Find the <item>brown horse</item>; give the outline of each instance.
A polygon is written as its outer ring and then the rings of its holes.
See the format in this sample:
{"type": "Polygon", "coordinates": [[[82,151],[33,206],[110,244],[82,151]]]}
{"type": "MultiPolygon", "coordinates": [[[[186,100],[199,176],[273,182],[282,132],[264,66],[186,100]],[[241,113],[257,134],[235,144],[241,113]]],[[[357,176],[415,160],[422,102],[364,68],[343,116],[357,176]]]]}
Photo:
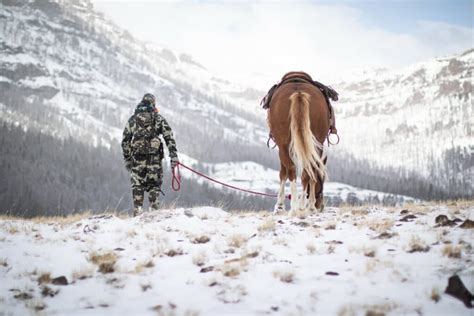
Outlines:
{"type": "Polygon", "coordinates": [[[279,149],[280,167],[280,188],[277,202],[275,206],[275,211],[284,210],[285,188],[286,179],[290,179],[291,201],[291,214],[298,210],[309,208],[311,212],[323,207],[323,198],[322,191],[324,182],[327,176],[325,164],[326,160],[322,145],[328,134],[330,126],[329,117],[329,109],[324,96],[320,89],[311,84],[312,80],[310,76],[303,72],[289,72],[283,76],[282,81],[273,94],[269,108],[268,121],[271,133],[279,149]],[[298,199],[296,176],[301,175],[303,190],[298,199]]]}

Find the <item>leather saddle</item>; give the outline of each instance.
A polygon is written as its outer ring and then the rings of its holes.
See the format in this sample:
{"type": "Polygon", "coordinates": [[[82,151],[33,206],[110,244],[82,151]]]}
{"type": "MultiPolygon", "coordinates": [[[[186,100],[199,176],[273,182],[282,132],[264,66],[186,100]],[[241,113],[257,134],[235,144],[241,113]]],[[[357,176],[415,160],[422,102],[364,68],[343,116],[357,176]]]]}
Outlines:
{"type": "Polygon", "coordinates": [[[284,75],[279,83],[275,84],[271,87],[267,93],[263,98],[260,103],[263,109],[269,109],[270,107],[272,97],[275,91],[281,86],[288,83],[305,83],[310,84],[318,88],[322,92],[324,96],[329,109],[330,130],[330,134],[337,134],[336,124],[334,111],[332,106],[330,100],[337,101],[339,96],[337,92],[332,88],[312,79],[310,75],[304,72],[289,72],[284,75]]]}

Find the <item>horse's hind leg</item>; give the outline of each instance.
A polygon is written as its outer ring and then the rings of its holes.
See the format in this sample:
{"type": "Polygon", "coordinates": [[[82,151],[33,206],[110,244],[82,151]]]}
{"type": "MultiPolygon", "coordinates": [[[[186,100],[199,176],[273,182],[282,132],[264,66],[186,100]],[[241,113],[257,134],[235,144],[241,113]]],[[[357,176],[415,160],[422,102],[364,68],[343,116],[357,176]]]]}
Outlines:
{"type": "MultiPolygon", "coordinates": [[[[279,155],[281,167],[280,174],[280,181],[288,179],[290,180],[291,202],[291,210],[290,215],[294,214],[298,210],[299,206],[296,181],[296,168],[294,164],[291,160],[288,148],[288,145],[284,146],[279,146],[279,155]],[[283,170],[287,172],[282,174],[283,170]],[[285,176],[284,178],[281,176],[285,176]]],[[[284,183],[281,183],[280,189],[283,188],[280,192],[283,192],[282,198],[284,199],[284,187],[284,183]]]]}
{"type": "Polygon", "coordinates": [[[277,202],[275,205],[274,209],[274,213],[276,213],[279,211],[284,211],[285,209],[285,204],[284,206],[285,198],[285,186],[287,178],[287,170],[283,164],[281,164],[280,169],[280,188],[278,193],[277,202]]]}
{"type": "Polygon", "coordinates": [[[317,201],[316,196],[316,189],[317,183],[314,181],[310,181],[308,185],[309,185],[309,203],[308,201],[309,206],[309,208],[308,206],[310,212],[316,212],[317,209],[316,204],[317,201]]]}

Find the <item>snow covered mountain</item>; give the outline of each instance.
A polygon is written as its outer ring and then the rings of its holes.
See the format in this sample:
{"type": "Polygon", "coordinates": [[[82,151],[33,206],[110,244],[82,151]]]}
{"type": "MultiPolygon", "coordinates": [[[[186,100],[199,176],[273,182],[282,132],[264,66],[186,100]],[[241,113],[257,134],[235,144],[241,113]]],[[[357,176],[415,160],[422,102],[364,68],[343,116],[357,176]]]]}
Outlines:
{"type": "MultiPolygon", "coordinates": [[[[3,3],[0,15],[0,29],[2,33],[1,53],[2,120],[18,121],[22,125],[43,130],[59,137],[72,136],[76,139],[109,146],[120,139],[124,123],[133,111],[134,106],[145,92],[152,92],[157,95],[161,111],[167,116],[182,139],[194,138],[197,144],[206,138],[255,144],[262,142],[266,134],[263,119],[242,113],[242,107],[234,107],[226,101],[226,96],[219,97],[220,91],[232,92],[235,86],[213,77],[189,56],[140,42],[95,11],[89,1],[46,2],[14,1],[3,3]]],[[[180,148],[191,155],[199,156],[201,152],[192,148],[189,141],[181,141],[185,148],[180,148]]]]}
{"type": "Polygon", "coordinates": [[[474,196],[474,118],[473,87],[474,49],[458,55],[430,60],[396,71],[381,70],[366,72],[356,80],[334,84],[341,95],[341,101],[337,103],[336,109],[341,142],[334,150],[336,155],[350,154],[353,158],[366,161],[377,167],[395,169],[401,174],[408,173],[427,180],[445,191],[447,195],[474,196]]]}

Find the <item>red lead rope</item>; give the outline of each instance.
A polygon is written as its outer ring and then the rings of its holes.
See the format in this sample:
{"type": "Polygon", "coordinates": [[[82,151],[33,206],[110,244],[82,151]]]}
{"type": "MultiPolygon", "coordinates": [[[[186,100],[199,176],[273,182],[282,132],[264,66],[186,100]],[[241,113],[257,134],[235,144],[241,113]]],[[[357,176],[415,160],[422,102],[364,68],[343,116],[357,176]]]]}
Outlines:
{"type": "MultiPolygon", "coordinates": [[[[211,181],[219,184],[223,186],[244,192],[263,196],[274,197],[278,196],[275,194],[270,194],[244,189],[224,183],[220,181],[214,179],[185,165],[180,162],[178,162],[176,166],[172,169],[172,176],[173,174],[172,183],[172,187],[174,191],[179,191],[181,186],[181,178],[179,170],[179,165],[198,175],[211,181]]],[[[291,195],[287,195],[286,198],[291,199],[291,195]]]]}

